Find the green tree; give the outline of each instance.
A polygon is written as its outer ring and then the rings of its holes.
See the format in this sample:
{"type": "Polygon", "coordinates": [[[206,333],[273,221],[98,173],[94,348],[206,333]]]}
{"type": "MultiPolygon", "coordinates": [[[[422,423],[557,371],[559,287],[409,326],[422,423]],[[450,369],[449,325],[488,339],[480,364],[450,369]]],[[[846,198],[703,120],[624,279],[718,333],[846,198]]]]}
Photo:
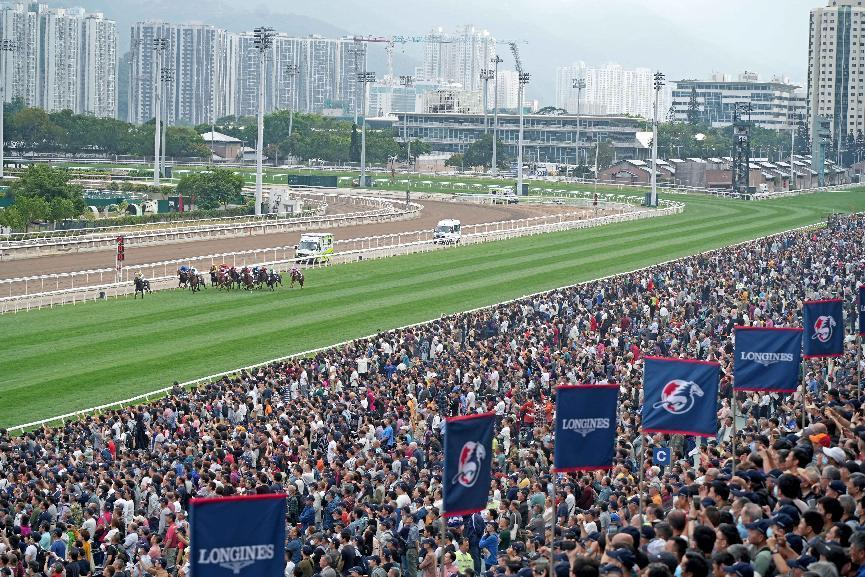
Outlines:
{"type": "Polygon", "coordinates": [[[688,123],[692,125],[697,125],[700,121],[700,111],[698,102],[697,97],[697,93],[696,88],[692,88],[691,92],[688,106],[687,115],[688,123]]]}
{"type": "Polygon", "coordinates": [[[176,192],[190,199],[194,198],[196,207],[202,209],[215,209],[221,205],[225,207],[236,199],[243,187],[244,183],[243,176],[234,174],[231,170],[215,168],[207,172],[191,173],[183,176],[178,183],[176,192]]]}
{"type": "Polygon", "coordinates": [[[8,227],[14,230],[19,230],[24,229],[27,223],[26,223],[22,214],[15,204],[4,209],[0,209],[0,226],[8,227]]]}
{"type": "Polygon", "coordinates": [[[458,168],[462,168],[464,165],[464,155],[461,153],[455,153],[448,158],[445,162],[445,166],[449,166],[458,168]]]}
{"type": "Polygon", "coordinates": [[[52,199],[48,205],[48,217],[55,222],[74,218],[80,215],[82,213],[76,211],[74,203],[70,199],[57,197],[57,198],[52,199]]]}
{"type": "MultiPolygon", "coordinates": [[[[493,139],[492,135],[488,134],[474,142],[467,148],[464,154],[464,158],[466,166],[476,166],[491,167],[492,163],[492,153],[493,139]]],[[[507,167],[508,161],[504,145],[500,139],[496,142],[497,152],[497,162],[500,168],[507,167]]]]}
{"type": "Polygon", "coordinates": [[[615,155],[613,146],[611,142],[605,140],[596,144],[597,150],[597,162],[598,170],[600,171],[610,167],[613,163],[615,155]]]}
{"type": "Polygon", "coordinates": [[[32,221],[48,219],[49,213],[49,204],[43,198],[32,196],[20,196],[16,198],[12,207],[20,213],[20,219],[22,220],[25,231],[29,230],[29,226],[32,221]]]}
{"type": "Polygon", "coordinates": [[[45,164],[33,164],[21,175],[19,179],[13,182],[8,191],[8,195],[14,198],[16,205],[20,199],[25,197],[42,199],[47,204],[56,199],[65,199],[71,202],[74,214],[81,214],[85,208],[85,202],[83,196],[83,190],[81,186],[69,183],[69,174],[64,170],[55,168],[45,164]]]}
{"type": "MultiPolygon", "coordinates": [[[[422,155],[428,154],[432,151],[432,147],[427,143],[416,139],[410,142],[410,152],[412,157],[415,158],[422,155]]],[[[404,142],[400,141],[399,144],[399,159],[406,159],[406,148],[404,142]]]]}

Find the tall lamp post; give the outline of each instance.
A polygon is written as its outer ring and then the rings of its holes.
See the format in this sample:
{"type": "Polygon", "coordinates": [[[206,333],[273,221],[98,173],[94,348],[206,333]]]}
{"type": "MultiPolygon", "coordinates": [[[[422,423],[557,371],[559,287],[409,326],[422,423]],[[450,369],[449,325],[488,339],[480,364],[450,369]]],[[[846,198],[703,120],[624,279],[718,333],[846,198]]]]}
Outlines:
{"type": "MultiPolygon", "coordinates": [[[[410,142],[407,128],[408,110],[406,109],[404,118],[403,129],[403,135],[406,148],[406,160],[408,165],[411,166],[410,142]]],[[[402,75],[399,77],[400,83],[403,87],[404,99],[408,102],[408,88],[413,84],[414,78],[410,75],[402,75]]]]}
{"type": "Polygon", "coordinates": [[[497,164],[498,121],[498,67],[499,63],[504,62],[502,58],[497,55],[490,60],[494,65],[494,87],[493,120],[493,139],[491,169],[493,175],[496,175],[498,171],[497,164]]]}
{"type": "Polygon", "coordinates": [[[285,68],[285,72],[289,80],[290,89],[288,101],[289,109],[289,120],[288,137],[291,138],[293,127],[293,112],[295,107],[294,104],[296,97],[296,78],[299,73],[300,69],[299,65],[291,63],[293,64],[287,64],[285,68]]]}
{"type": "Polygon", "coordinates": [[[657,158],[658,136],[658,120],[659,96],[661,89],[665,84],[665,79],[664,74],[657,71],[654,75],[654,93],[653,134],[652,159],[651,184],[651,200],[650,204],[653,208],[658,206],[657,191],[657,158]]]}
{"type": "Polygon", "coordinates": [[[361,109],[362,114],[361,133],[361,151],[360,168],[361,172],[359,185],[362,187],[366,187],[366,139],[365,135],[366,119],[366,100],[367,84],[375,82],[375,72],[365,72],[358,73],[357,81],[362,85],[361,98],[362,96],[361,109]]]}
{"type": "Polygon", "coordinates": [[[519,86],[518,91],[519,127],[518,138],[518,170],[517,195],[523,195],[523,164],[522,160],[523,154],[524,114],[523,108],[524,88],[530,81],[530,73],[526,72],[518,72],[518,79],[519,86]]]}
{"type": "Polygon", "coordinates": [[[161,103],[162,81],[162,63],[164,51],[166,50],[168,43],[167,38],[153,38],[152,43],[152,47],[155,53],[154,66],[154,74],[155,78],[154,89],[155,124],[154,137],[154,157],[153,184],[157,187],[160,183],[160,175],[161,169],[160,165],[161,151],[161,103]]]}
{"type": "Polygon", "coordinates": [[[259,71],[258,118],[256,152],[256,176],[255,199],[255,216],[260,216],[263,197],[262,187],[263,181],[263,149],[264,127],[263,119],[265,103],[265,73],[266,55],[272,45],[274,33],[272,28],[264,27],[254,28],[254,47],[259,51],[259,71]]]}
{"type": "Polygon", "coordinates": [[[5,69],[2,65],[6,59],[6,52],[10,53],[16,49],[17,45],[14,40],[4,39],[0,41],[0,180],[4,179],[4,149],[5,145],[4,126],[4,112],[6,99],[5,94],[5,69]]]}
{"type": "Polygon", "coordinates": [[[575,78],[571,80],[573,88],[577,90],[576,111],[576,123],[575,156],[575,164],[574,175],[575,177],[580,164],[579,158],[580,156],[580,141],[581,129],[580,118],[581,98],[581,94],[586,85],[585,78],[575,78]]]}
{"type": "Polygon", "coordinates": [[[495,72],[491,69],[482,69],[480,72],[480,79],[483,83],[483,103],[484,125],[484,135],[488,135],[488,82],[494,78],[495,72]]]}
{"type": "MultiPolygon", "coordinates": [[[[171,117],[166,113],[166,120],[162,123],[161,140],[161,144],[160,177],[165,176],[166,158],[167,127],[171,117]]],[[[163,94],[164,93],[167,85],[174,81],[174,73],[172,68],[162,68],[160,74],[160,78],[162,85],[163,94]]],[[[168,97],[165,93],[162,98],[167,102],[168,97]]]]}

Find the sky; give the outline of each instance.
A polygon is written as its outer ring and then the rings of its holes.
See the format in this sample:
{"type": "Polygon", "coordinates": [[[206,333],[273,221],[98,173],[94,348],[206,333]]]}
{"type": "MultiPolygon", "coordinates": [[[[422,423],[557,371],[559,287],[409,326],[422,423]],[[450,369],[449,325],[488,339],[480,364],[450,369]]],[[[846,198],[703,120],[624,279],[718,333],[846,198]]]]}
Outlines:
{"type": "MultiPolygon", "coordinates": [[[[688,78],[707,78],[714,72],[736,74],[749,70],[767,79],[779,74],[803,86],[806,81],[809,9],[826,4],[826,0],[402,0],[321,0],[314,2],[302,0],[45,0],[52,6],[81,6],[90,11],[101,11],[119,23],[122,53],[128,48],[129,26],[136,21],[150,19],[213,24],[235,32],[264,24],[292,34],[350,35],[421,35],[438,26],[451,31],[467,23],[490,31],[498,40],[518,40],[524,69],[533,75],[526,95],[550,105],[554,98],[554,75],[556,67],[582,60],[592,67],[615,62],[627,67],[645,67],[664,72],[669,80],[688,78]]],[[[410,46],[396,48],[395,73],[410,73],[420,62],[420,49],[410,46]]],[[[370,51],[370,68],[384,74],[384,56],[370,51]]],[[[503,69],[514,66],[510,54],[504,54],[503,69]]]]}

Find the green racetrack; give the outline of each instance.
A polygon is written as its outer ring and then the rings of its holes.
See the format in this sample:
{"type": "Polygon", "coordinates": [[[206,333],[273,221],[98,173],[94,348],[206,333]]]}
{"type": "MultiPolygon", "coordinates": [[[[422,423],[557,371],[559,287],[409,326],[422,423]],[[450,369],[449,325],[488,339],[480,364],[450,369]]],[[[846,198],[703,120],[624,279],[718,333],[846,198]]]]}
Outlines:
{"type": "Polygon", "coordinates": [[[130,298],[0,316],[0,427],[11,426],[119,400],[184,381],[323,346],[382,330],[635,268],[824,220],[829,212],[865,211],[864,188],[758,202],[676,195],[667,197],[687,204],[684,214],[589,229],[549,234],[308,271],[306,289],[226,293],[212,288],[194,295],[186,291],[158,291],[143,301],[130,298]]]}

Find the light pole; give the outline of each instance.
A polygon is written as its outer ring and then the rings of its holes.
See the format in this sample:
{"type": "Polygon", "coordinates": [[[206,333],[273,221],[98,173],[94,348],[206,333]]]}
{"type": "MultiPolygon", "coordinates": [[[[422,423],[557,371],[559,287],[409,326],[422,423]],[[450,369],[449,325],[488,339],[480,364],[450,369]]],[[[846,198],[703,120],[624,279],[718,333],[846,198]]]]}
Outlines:
{"type": "Polygon", "coordinates": [[[260,216],[263,197],[262,187],[263,181],[263,150],[264,124],[263,120],[265,101],[265,73],[266,55],[272,45],[274,33],[272,28],[264,27],[254,28],[254,47],[259,51],[259,71],[258,118],[256,152],[255,216],[260,216]]]}
{"type": "Polygon", "coordinates": [[[153,42],[152,46],[155,53],[154,64],[154,78],[155,76],[154,91],[155,124],[154,137],[154,165],[153,184],[157,187],[160,183],[160,175],[161,169],[160,165],[161,147],[161,109],[162,75],[162,60],[163,54],[167,47],[168,43],[167,39],[163,38],[153,38],[153,42]]]}
{"type": "Polygon", "coordinates": [[[575,154],[575,164],[574,175],[575,177],[580,164],[579,160],[580,152],[580,139],[581,131],[580,118],[581,98],[581,94],[586,85],[585,78],[575,78],[571,80],[573,88],[577,90],[576,113],[576,125],[575,154]]]}
{"type": "Polygon", "coordinates": [[[530,79],[530,73],[526,72],[518,72],[518,79],[519,84],[518,93],[519,124],[518,139],[518,170],[517,195],[522,195],[523,191],[523,161],[522,163],[523,149],[524,117],[523,106],[524,86],[528,84],[530,79]]]}
{"type": "Polygon", "coordinates": [[[289,79],[290,87],[290,91],[288,100],[289,108],[289,116],[290,114],[289,122],[288,137],[291,138],[293,127],[293,117],[294,103],[296,96],[296,78],[299,73],[300,69],[299,65],[295,64],[288,64],[285,68],[285,72],[289,79]]]}
{"type": "MultiPolygon", "coordinates": [[[[407,119],[408,109],[405,112],[403,127],[403,134],[406,147],[406,160],[408,165],[411,166],[410,143],[407,128],[407,119]]],[[[399,77],[400,83],[403,86],[404,98],[407,102],[408,99],[408,88],[412,85],[414,78],[409,75],[402,75],[399,77]]]]}
{"type": "Polygon", "coordinates": [[[797,123],[798,117],[796,114],[791,114],[791,141],[790,164],[790,178],[788,187],[788,191],[792,191],[796,184],[794,165],[795,141],[795,137],[798,125],[797,123]]]}
{"type": "Polygon", "coordinates": [[[483,102],[484,124],[484,135],[488,135],[488,86],[489,80],[493,79],[495,72],[490,69],[482,69],[480,72],[480,79],[483,83],[483,102]]]}
{"type": "Polygon", "coordinates": [[[4,179],[4,150],[5,146],[4,125],[4,112],[6,99],[5,96],[5,68],[1,66],[6,59],[6,52],[10,53],[15,50],[17,46],[15,40],[4,39],[0,41],[0,180],[4,179]]]}
{"type": "Polygon", "coordinates": [[[652,158],[651,185],[651,200],[650,204],[653,208],[658,206],[657,191],[657,158],[658,136],[658,118],[659,98],[660,90],[665,84],[665,79],[664,74],[657,71],[654,75],[654,92],[653,135],[652,158]]]}
{"type": "Polygon", "coordinates": [[[494,95],[493,118],[493,132],[492,155],[492,174],[496,175],[498,170],[497,165],[498,117],[498,65],[504,60],[497,55],[490,60],[494,65],[494,95]]]}
{"type": "Polygon", "coordinates": [[[357,77],[358,82],[362,87],[362,101],[361,106],[362,110],[361,139],[361,152],[360,167],[361,171],[359,183],[361,187],[366,187],[366,140],[365,136],[366,116],[366,111],[365,106],[367,86],[370,83],[375,82],[375,72],[360,72],[357,77]]]}
{"type": "MultiPolygon", "coordinates": [[[[162,123],[161,146],[161,159],[159,167],[160,169],[160,177],[164,176],[166,161],[167,127],[171,117],[166,113],[166,120],[162,123]]],[[[161,68],[160,77],[163,92],[165,93],[166,85],[173,82],[173,70],[170,68],[161,68]]],[[[163,94],[164,100],[168,100],[167,95],[163,94]]]]}
{"type": "MultiPolygon", "coordinates": [[[[365,57],[366,45],[361,43],[359,40],[356,40],[352,47],[351,54],[352,52],[354,63],[354,70],[359,76],[360,72],[359,60],[362,55],[364,64],[363,68],[365,71],[366,65],[366,59],[365,57]]],[[[354,122],[355,127],[358,123],[358,114],[359,110],[357,93],[359,81],[356,81],[354,88],[354,100],[353,104],[354,112],[354,122]]]]}

